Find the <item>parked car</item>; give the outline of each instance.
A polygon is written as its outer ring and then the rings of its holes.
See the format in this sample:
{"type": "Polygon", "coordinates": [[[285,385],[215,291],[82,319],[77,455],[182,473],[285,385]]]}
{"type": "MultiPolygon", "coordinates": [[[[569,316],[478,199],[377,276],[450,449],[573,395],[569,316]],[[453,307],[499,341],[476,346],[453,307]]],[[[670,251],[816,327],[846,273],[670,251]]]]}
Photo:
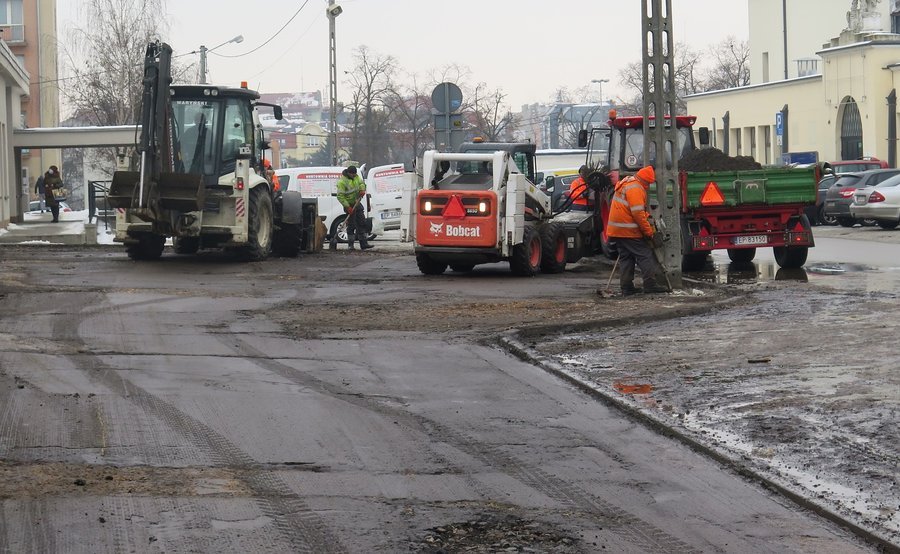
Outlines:
{"type": "Polygon", "coordinates": [[[856,223],[863,223],[863,220],[858,220],[851,215],[850,208],[856,190],[876,185],[891,177],[900,174],[900,169],[880,169],[861,172],[839,174],[833,185],[827,190],[824,205],[824,216],[835,217],[840,226],[851,227],[856,223]]]}
{"type": "Polygon", "coordinates": [[[854,172],[859,172],[877,169],[884,169],[888,168],[887,162],[873,157],[867,157],[857,160],[842,160],[829,163],[834,173],[839,174],[854,172]]]}
{"type": "Polygon", "coordinates": [[[811,206],[807,206],[805,212],[809,220],[812,225],[837,225],[837,220],[833,217],[826,216],[824,212],[824,203],[826,192],[833,184],[836,179],[835,174],[830,174],[823,177],[818,184],[817,197],[816,204],[811,206]]]}
{"type": "Polygon", "coordinates": [[[858,219],[866,218],[875,220],[876,224],[884,229],[895,229],[900,223],[900,174],[874,186],[856,190],[850,209],[851,215],[858,219]]]}
{"type": "MultiPolygon", "coordinates": [[[[45,208],[43,212],[42,212],[41,207],[41,201],[30,201],[29,204],[28,210],[25,214],[32,215],[39,215],[42,213],[51,213],[49,208],[45,208]]],[[[59,202],[60,206],[60,213],[72,211],[66,202],[59,202]]]]}

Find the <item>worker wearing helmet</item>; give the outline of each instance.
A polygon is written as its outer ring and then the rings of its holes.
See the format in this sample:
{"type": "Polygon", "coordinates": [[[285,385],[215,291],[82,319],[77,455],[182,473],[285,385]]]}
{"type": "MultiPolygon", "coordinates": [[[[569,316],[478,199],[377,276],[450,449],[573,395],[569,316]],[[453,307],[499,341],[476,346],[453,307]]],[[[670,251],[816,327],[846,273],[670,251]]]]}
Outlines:
{"type": "MultiPolygon", "coordinates": [[[[354,238],[359,241],[361,249],[365,250],[375,246],[367,243],[365,228],[365,216],[361,201],[366,196],[366,185],[362,178],[357,174],[357,168],[351,165],[342,171],[342,175],[336,184],[337,198],[343,207],[346,214],[348,245],[349,249],[354,249],[354,238]]],[[[329,248],[335,249],[337,244],[337,236],[332,236],[329,248]]]]}
{"type": "Polygon", "coordinates": [[[568,193],[569,197],[573,199],[571,205],[571,209],[577,211],[590,211],[592,202],[591,192],[588,186],[588,178],[590,174],[590,168],[586,165],[582,165],[579,170],[579,175],[571,184],[568,193]]]}
{"type": "Polygon", "coordinates": [[[644,166],[633,176],[625,177],[616,184],[611,204],[607,230],[608,236],[616,242],[619,254],[619,263],[621,267],[620,284],[623,296],[629,296],[638,292],[633,283],[636,263],[640,268],[643,278],[643,292],[648,293],[669,292],[669,288],[657,284],[656,279],[661,276],[662,271],[655,257],[651,243],[656,232],[649,219],[648,202],[648,190],[651,184],[655,182],[655,172],[653,166],[644,166]]]}

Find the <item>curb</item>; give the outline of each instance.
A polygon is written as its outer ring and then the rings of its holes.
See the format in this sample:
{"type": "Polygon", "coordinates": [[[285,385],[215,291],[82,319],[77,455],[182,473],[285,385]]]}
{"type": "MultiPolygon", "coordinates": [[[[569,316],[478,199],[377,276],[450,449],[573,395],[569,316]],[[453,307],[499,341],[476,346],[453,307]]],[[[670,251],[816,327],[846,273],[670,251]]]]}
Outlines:
{"type": "MultiPolygon", "coordinates": [[[[800,506],[840,526],[874,546],[884,553],[900,554],[900,547],[874,531],[866,528],[823,505],[819,504],[772,477],[742,463],[740,459],[714,446],[703,441],[684,430],[672,426],[666,421],[642,410],[621,398],[594,386],[566,369],[550,358],[540,354],[516,339],[527,333],[530,337],[532,328],[509,331],[495,340],[496,344],[511,354],[560,378],[592,397],[661,435],[674,439],[703,455],[708,457],[741,476],[755,482],[800,506]]],[[[592,322],[581,325],[575,324],[543,327],[548,330],[556,326],[561,331],[588,331],[619,326],[624,322],[614,321],[610,322],[592,322]]],[[[637,323],[650,320],[659,321],[659,314],[630,320],[637,323]]],[[[673,317],[695,314],[677,313],[667,315],[673,317]]]]}

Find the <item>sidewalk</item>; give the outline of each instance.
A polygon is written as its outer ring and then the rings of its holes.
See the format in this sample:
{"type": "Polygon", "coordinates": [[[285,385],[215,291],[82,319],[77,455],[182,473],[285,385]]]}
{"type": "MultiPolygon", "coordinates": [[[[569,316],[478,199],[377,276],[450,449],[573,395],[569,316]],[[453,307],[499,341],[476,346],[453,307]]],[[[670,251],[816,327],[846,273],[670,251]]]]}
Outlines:
{"type": "Polygon", "coordinates": [[[74,245],[98,245],[97,230],[97,223],[86,224],[87,211],[60,212],[59,222],[53,224],[52,216],[49,212],[38,214],[25,214],[23,223],[10,223],[6,229],[0,229],[0,244],[51,244],[74,245]]]}

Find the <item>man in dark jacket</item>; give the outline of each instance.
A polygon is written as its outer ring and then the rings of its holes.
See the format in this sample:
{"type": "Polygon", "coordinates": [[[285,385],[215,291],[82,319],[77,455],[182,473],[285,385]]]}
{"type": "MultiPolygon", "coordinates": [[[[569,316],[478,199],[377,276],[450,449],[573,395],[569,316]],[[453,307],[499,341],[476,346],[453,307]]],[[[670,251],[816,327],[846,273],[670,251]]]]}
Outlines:
{"type": "Polygon", "coordinates": [[[46,206],[44,196],[45,192],[44,179],[43,175],[40,175],[35,182],[34,191],[38,197],[40,201],[40,208],[42,214],[45,210],[46,206]]]}

